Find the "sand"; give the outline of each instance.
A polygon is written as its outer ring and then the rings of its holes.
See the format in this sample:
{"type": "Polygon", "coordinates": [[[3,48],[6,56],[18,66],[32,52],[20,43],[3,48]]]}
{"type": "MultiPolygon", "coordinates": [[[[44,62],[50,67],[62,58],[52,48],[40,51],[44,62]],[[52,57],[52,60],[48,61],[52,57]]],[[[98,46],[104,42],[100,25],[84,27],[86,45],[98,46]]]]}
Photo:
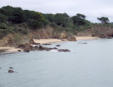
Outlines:
{"type": "MultiPolygon", "coordinates": [[[[34,39],[34,42],[42,44],[51,43],[61,42],[62,40],[58,39],[34,39]]],[[[65,40],[63,40],[63,41],[64,41],[65,40]]]]}
{"type": "Polygon", "coordinates": [[[100,39],[98,37],[86,36],[76,36],[76,40],[89,40],[100,39]]]}
{"type": "Polygon", "coordinates": [[[22,49],[13,47],[0,47],[1,52],[6,53],[14,53],[19,51],[17,50],[21,50],[22,52],[22,49]]]}

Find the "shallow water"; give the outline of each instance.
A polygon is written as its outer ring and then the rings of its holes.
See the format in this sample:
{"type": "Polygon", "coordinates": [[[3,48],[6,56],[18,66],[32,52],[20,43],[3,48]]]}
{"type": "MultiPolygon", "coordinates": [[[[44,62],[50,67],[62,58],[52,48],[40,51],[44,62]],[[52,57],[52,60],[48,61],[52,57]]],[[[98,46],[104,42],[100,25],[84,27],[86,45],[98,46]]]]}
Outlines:
{"type": "MultiPolygon", "coordinates": [[[[61,45],[60,49],[61,48],[66,48],[71,50],[71,52],[66,52],[66,53],[54,51],[48,51],[50,52],[44,51],[35,51],[28,53],[21,53],[2,55],[0,57],[0,87],[113,87],[113,39],[103,39],[99,40],[95,40],[71,42],[67,42],[57,43],[61,45]],[[13,67],[15,71],[15,73],[8,73],[8,71],[9,67],[13,67]],[[85,42],[87,42],[87,44],[81,44],[85,42]]],[[[52,47],[53,47],[57,44],[53,44],[52,47]]]]}

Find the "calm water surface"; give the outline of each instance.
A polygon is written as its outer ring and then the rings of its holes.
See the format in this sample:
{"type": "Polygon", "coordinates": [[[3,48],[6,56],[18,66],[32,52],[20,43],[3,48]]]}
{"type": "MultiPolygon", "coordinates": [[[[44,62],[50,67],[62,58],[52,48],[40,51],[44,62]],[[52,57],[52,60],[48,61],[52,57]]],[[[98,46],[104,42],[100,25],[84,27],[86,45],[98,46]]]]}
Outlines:
{"type": "MultiPolygon", "coordinates": [[[[42,51],[36,51],[28,53],[21,53],[2,55],[0,57],[0,87],[113,87],[113,39],[105,39],[103,40],[96,40],[84,41],[70,42],[66,42],[58,43],[62,45],[61,46],[60,48],[66,48],[71,50],[71,52],[65,53],[54,51],[48,51],[50,52],[42,51]],[[13,67],[15,71],[15,73],[8,73],[8,71],[9,67],[13,67]],[[87,44],[81,44],[85,42],[89,43],[87,44]]],[[[57,44],[53,44],[52,47],[53,47],[57,44]]]]}

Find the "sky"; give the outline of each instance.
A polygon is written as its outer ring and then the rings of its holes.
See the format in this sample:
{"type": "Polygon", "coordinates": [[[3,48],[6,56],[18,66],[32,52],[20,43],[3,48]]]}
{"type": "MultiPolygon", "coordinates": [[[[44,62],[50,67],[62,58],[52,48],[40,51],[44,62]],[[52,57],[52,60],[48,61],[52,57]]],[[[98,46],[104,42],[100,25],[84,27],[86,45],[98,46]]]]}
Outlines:
{"type": "Polygon", "coordinates": [[[88,20],[92,21],[93,22],[98,22],[97,17],[103,17],[101,16],[109,17],[109,18],[112,23],[113,19],[113,0],[0,0],[0,7],[6,6],[9,5],[16,7],[20,7],[24,9],[31,10],[33,10],[44,13],[66,13],[71,16],[78,14],[76,13],[81,13],[86,15],[88,20]]]}

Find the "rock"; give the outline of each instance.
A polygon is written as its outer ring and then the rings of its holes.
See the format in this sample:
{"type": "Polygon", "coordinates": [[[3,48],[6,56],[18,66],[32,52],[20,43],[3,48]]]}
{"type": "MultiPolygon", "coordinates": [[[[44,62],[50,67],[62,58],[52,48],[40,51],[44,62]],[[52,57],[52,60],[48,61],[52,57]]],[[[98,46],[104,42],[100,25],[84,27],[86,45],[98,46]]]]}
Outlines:
{"type": "Polygon", "coordinates": [[[93,34],[90,36],[94,37],[97,35],[93,34]]]}
{"type": "Polygon", "coordinates": [[[55,47],[53,48],[51,49],[59,49],[55,47]]]}
{"type": "Polygon", "coordinates": [[[24,52],[30,52],[30,50],[28,49],[24,49],[24,52]]]}
{"type": "Polygon", "coordinates": [[[35,45],[40,45],[40,43],[35,43],[35,45]]]}
{"type": "Polygon", "coordinates": [[[40,45],[39,48],[39,50],[44,50],[44,47],[40,45]]]}
{"type": "Polygon", "coordinates": [[[70,52],[70,50],[66,49],[58,49],[59,52],[70,52]]]}
{"type": "Polygon", "coordinates": [[[21,52],[21,50],[18,50],[18,52],[21,52]]]}
{"type": "Polygon", "coordinates": [[[18,48],[22,48],[24,51],[25,52],[30,52],[33,48],[31,44],[27,43],[26,44],[22,44],[18,46],[18,48]]]}
{"type": "Polygon", "coordinates": [[[21,49],[25,48],[25,44],[21,44],[17,46],[19,47],[17,48],[23,48],[21,49]]]}
{"type": "Polygon", "coordinates": [[[32,50],[38,50],[39,48],[39,46],[32,46],[32,50]]]}
{"type": "Polygon", "coordinates": [[[67,39],[67,40],[72,41],[76,41],[76,37],[74,36],[69,36],[67,39]]]}
{"type": "Polygon", "coordinates": [[[42,45],[52,45],[48,43],[44,44],[42,45]]]}
{"type": "Polygon", "coordinates": [[[39,50],[44,50],[49,51],[55,49],[59,49],[55,47],[52,48],[44,47],[40,45],[39,48],[39,50]]]}
{"type": "Polygon", "coordinates": [[[9,69],[13,69],[13,67],[9,67],[9,69]]]}
{"type": "Polygon", "coordinates": [[[83,42],[82,44],[89,44],[87,42],[83,42]]]}
{"type": "Polygon", "coordinates": [[[100,34],[99,37],[102,38],[106,38],[106,35],[104,34],[100,34]]]}
{"type": "Polygon", "coordinates": [[[14,70],[10,69],[9,68],[8,73],[14,73],[14,70]]]}
{"type": "Polygon", "coordinates": [[[14,73],[13,67],[9,67],[8,73],[14,73]]]}
{"type": "Polygon", "coordinates": [[[30,39],[29,43],[31,44],[35,44],[34,40],[32,39],[34,38],[30,39]]]}
{"type": "Polygon", "coordinates": [[[29,41],[30,44],[39,45],[40,45],[40,43],[36,43],[33,38],[29,41]]]}
{"type": "Polygon", "coordinates": [[[39,50],[47,50],[47,51],[51,49],[44,47],[40,45],[39,48],[39,50]]]}
{"type": "Polygon", "coordinates": [[[59,37],[61,39],[66,39],[67,37],[67,33],[65,31],[61,33],[59,37]]]}
{"type": "Polygon", "coordinates": [[[55,46],[60,47],[60,45],[57,45],[55,46]]]}

